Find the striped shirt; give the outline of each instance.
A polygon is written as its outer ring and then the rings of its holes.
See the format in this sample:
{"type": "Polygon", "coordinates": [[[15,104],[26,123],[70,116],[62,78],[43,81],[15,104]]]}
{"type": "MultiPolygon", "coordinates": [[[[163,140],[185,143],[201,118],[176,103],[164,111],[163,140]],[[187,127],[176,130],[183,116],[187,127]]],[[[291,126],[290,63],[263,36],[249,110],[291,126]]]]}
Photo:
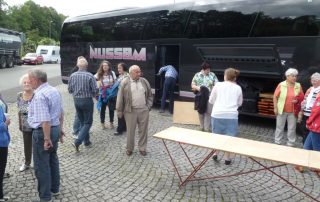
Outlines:
{"type": "Polygon", "coordinates": [[[97,86],[95,77],[90,73],[84,70],[80,70],[72,74],[71,75],[68,84],[68,89],[69,93],[73,95],[74,98],[87,98],[94,97],[98,92],[98,88],[97,86]]]}
{"type": "Polygon", "coordinates": [[[171,65],[166,65],[168,66],[161,67],[159,71],[159,74],[163,73],[161,72],[166,72],[165,75],[165,77],[171,77],[175,79],[177,79],[178,75],[178,73],[175,68],[171,65]]]}
{"type": "Polygon", "coordinates": [[[57,89],[51,86],[47,83],[42,83],[34,92],[34,96],[31,102],[30,101],[28,116],[28,122],[30,126],[30,127],[35,129],[41,127],[42,122],[46,122],[49,121],[51,126],[56,126],[60,125],[60,120],[61,115],[63,112],[62,103],[62,99],[60,94],[57,89]]]}
{"type": "Polygon", "coordinates": [[[320,92],[320,87],[314,88],[315,87],[311,87],[308,95],[307,96],[306,95],[304,99],[305,103],[305,107],[304,105],[303,110],[304,115],[309,117],[311,113],[312,108],[317,97],[320,92]]]}

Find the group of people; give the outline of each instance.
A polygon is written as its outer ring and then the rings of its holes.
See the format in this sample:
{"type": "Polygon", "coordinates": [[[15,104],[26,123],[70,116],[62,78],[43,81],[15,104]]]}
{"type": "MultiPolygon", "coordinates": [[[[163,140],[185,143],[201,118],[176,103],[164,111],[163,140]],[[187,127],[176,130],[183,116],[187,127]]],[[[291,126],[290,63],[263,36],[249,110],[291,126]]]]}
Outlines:
{"type": "MultiPolygon", "coordinates": [[[[98,99],[97,106],[99,110],[102,129],[114,128],[114,110],[117,114],[118,124],[115,136],[127,131],[126,155],[131,156],[134,150],[135,129],[138,125],[139,138],[138,145],[139,153],[143,156],[147,155],[147,144],[149,115],[153,102],[153,96],[149,82],[141,76],[140,66],[132,65],[127,72],[127,67],[125,63],[117,64],[118,78],[112,68],[111,63],[106,60],[102,61],[95,76],[87,71],[88,63],[84,57],[80,56],[77,60],[77,65],[70,77],[68,88],[69,93],[72,94],[76,112],[73,130],[76,136],[72,145],[78,153],[81,144],[89,147],[93,145],[90,139],[90,129],[93,122],[94,98],[98,99]],[[107,106],[109,110],[109,125],[105,125],[105,113],[107,106]]],[[[59,162],[57,154],[59,140],[63,144],[64,132],[63,128],[64,114],[61,96],[57,89],[47,84],[47,76],[45,72],[39,69],[32,69],[27,74],[22,76],[20,81],[23,91],[18,93],[17,100],[19,123],[19,129],[22,133],[24,146],[25,161],[20,168],[21,173],[30,168],[31,160],[33,153],[34,169],[38,184],[39,199],[34,201],[51,201],[53,196],[58,195],[60,190],[60,179],[59,162]]],[[[287,146],[294,146],[296,139],[296,125],[302,126],[304,149],[320,151],[320,73],[314,73],[311,77],[311,86],[304,95],[301,85],[296,81],[298,73],[296,69],[290,68],[285,72],[286,80],[280,83],[274,91],[274,112],[277,116],[277,121],[275,135],[275,143],[281,144],[286,121],[288,129],[287,135],[288,139],[287,146]]],[[[242,105],[243,99],[241,87],[237,84],[236,80],[240,73],[236,68],[227,68],[224,72],[224,81],[220,82],[215,74],[210,71],[211,66],[205,62],[201,66],[201,71],[195,74],[191,83],[192,90],[195,94],[195,109],[199,112],[200,130],[217,134],[237,136],[238,132],[238,108],[242,105]]],[[[8,147],[10,140],[9,129],[10,121],[5,103],[0,98],[0,202],[8,200],[3,194],[3,181],[8,153],[8,147]]],[[[178,73],[173,66],[169,65],[159,69],[159,74],[166,71],[166,80],[164,86],[164,97],[170,91],[170,99],[169,112],[173,113],[173,93],[178,73]]],[[[225,165],[231,164],[230,154],[225,152],[225,165]]],[[[162,98],[160,113],[164,111],[166,97],[162,98]]],[[[218,161],[219,150],[213,156],[214,161],[218,161]]],[[[295,167],[302,173],[303,168],[295,167]]]]}
{"type": "MultiPolygon", "coordinates": [[[[277,117],[276,119],[275,142],[277,144],[281,144],[285,125],[287,122],[287,146],[294,146],[296,141],[296,128],[298,127],[302,137],[303,149],[320,151],[320,73],[317,72],[312,74],[310,79],[312,85],[304,95],[301,85],[297,81],[298,72],[295,68],[290,68],[285,72],[286,80],[280,83],[275,90],[273,99],[274,105],[274,112],[277,117]]],[[[304,170],[301,166],[294,167],[302,173],[304,170]]],[[[320,177],[320,170],[314,170],[319,175],[320,177]]]]}
{"type": "MultiPolygon", "coordinates": [[[[198,111],[200,124],[200,130],[207,132],[212,132],[215,134],[227,135],[232,136],[237,136],[238,132],[238,109],[242,104],[243,101],[242,88],[235,82],[240,73],[240,71],[234,68],[227,68],[224,72],[224,82],[219,82],[217,77],[211,70],[211,65],[205,62],[201,66],[201,71],[195,74],[192,80],[191,85],[192,90],[196,93],[195,100],[195,109],[198,111]]],[[[230,153],[225,153],[225,164],[230,166],[231,162],[230,153]]],[[[214,153],[213,158],[217,162],[219,151],[214,153]]]]}
{"type": "Polygon", "coordinates": [[[116,109],[118,120],[118,126],[115,135],[119,135],[127,130],[127,140],[126,153],[128,156],[132,155],[134,148],[134,144],[135,130],[138,124],[139,141],[138,144],[140,155],[146,156],[147,139],[148,129],[149,115],[153,102],[153,97],[150,85],[146,79],[141,77],[141,71],[139,66],[134,65],[129,68],[129,73],[127,73],[127,67],[125,63],[119,63],[117,66],[119,75],[117,79],[115,72],[112,69],[111,63],[105,60],[101,62],[96,74],[94,75],[87,71],[88,63],[84,57],[80,56],[77,61],[77,66],[78,70],[71,74],[68,85],[68,91],[73,96],[76,113],[76,117],[74,125],[78,125],[75,131],[76,137],[72,145],[78,153],[80,145],[83,144],[88,147],[92,146],[90,139],[90,130],[93,120],[94,105],[93,98],[97,98],[97,107],[99,111],[101,124],[103,130],[107,128],[114,129],[114,112],[116,109]],[[105,120],[105,113],[107,106],[109,110],[109,123],[106,127],[105,120]]]}
{"type": "MultiPolygon", "coordinates": [[[[59,162],[57,154],[58,146],[59,141],[63,143],[64,132],[63,127],[63,115],[62,98],[57,89],[49,85],[47,81],[47,74],[43,71],[39,69],[32,69],[27,74],[22,76],[20,80],[20,85],[22,85],[23,91],[18,93],[17,101],[19,124],[19,129],[22,133],[24,146],[25,161],[20,168],[21,173],[30,168],[31,160],[33,153],[34,171],[38,182],[37,184],[39,195],[34,201],[51,201],[53,196],[59,195],[60,191],[60,175],[59,162]]],[[[8,153],[8,146],[10,141],[9,126],[11,121],[7,111],[7,107],[1,99],[0,110],[0,201],[8,201],[9,197],[4,197],[3,190],[3,179],[5,171],[8,153]]]]}

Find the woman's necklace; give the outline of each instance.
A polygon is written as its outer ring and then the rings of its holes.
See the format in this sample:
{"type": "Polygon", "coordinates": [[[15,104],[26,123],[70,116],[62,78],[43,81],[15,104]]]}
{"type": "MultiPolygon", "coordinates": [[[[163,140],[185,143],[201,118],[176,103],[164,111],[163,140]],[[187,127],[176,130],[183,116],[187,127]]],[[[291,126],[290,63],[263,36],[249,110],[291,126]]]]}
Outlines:
{"type": "Polygon", "coordinates": [[[27,94],[27,92],[23,92],[23,100],[28,101],[32,98],[33,94],[33,93],[28,92],[27,94]]]}

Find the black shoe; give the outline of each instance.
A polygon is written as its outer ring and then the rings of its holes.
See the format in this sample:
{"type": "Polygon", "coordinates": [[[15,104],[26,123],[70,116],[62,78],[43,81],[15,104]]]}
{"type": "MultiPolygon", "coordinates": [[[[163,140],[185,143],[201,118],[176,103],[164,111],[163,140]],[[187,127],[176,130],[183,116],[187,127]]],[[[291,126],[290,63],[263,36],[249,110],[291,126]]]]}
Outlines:
{"type": "Polygon", "coordinates": [[[218,157],[215,153],[212,157],[212,158],[214,161],[218,161],[218,157]]]}
{"type": "Polygon", "coordinates": [[[115,134],[113,135],[117,136],[122,134],[124,132],[119,132],[117,131],[113,133],[115,134]]]}
{"type": "Polygon", "coordinates": [[[86,144],[83,145],[87,148],[91,148],[92,147],[92,143],[90,142],[86,144]]]}
{"type": "Polygon", "coordinates": [[[74,143],[72,143],[72,146],[75,148],[76,152],[79,152],[79,145],[77,145],[74,143]]]}
{"type": "Polygon", "coordinates": [[[231,160],[225,160],[225,165],[230,165],[231,164],[231,160]]]}

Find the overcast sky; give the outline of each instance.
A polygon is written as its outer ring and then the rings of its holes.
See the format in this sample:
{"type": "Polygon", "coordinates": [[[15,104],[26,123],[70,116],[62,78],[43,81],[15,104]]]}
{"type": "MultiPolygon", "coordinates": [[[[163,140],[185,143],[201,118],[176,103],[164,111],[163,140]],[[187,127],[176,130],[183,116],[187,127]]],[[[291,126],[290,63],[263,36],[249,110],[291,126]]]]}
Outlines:
{"type": "MultiPolygon", "coordinates": [[[[37,5],[51,7],[55,8],[57,12],[69,16],[74,16],[104,11],[117,9],[127,7],[144,7],[163,4],[168,4],[176,2],[176,3],[181,2],[192,1],[190,0],[162,0],[158,1],[154,0],[100,0],[76,0],[78,1],[70,0],[33,0],[37,5]]],[[[10,6],[23,4],[27,0],[4,0],[10,6]]]]}

